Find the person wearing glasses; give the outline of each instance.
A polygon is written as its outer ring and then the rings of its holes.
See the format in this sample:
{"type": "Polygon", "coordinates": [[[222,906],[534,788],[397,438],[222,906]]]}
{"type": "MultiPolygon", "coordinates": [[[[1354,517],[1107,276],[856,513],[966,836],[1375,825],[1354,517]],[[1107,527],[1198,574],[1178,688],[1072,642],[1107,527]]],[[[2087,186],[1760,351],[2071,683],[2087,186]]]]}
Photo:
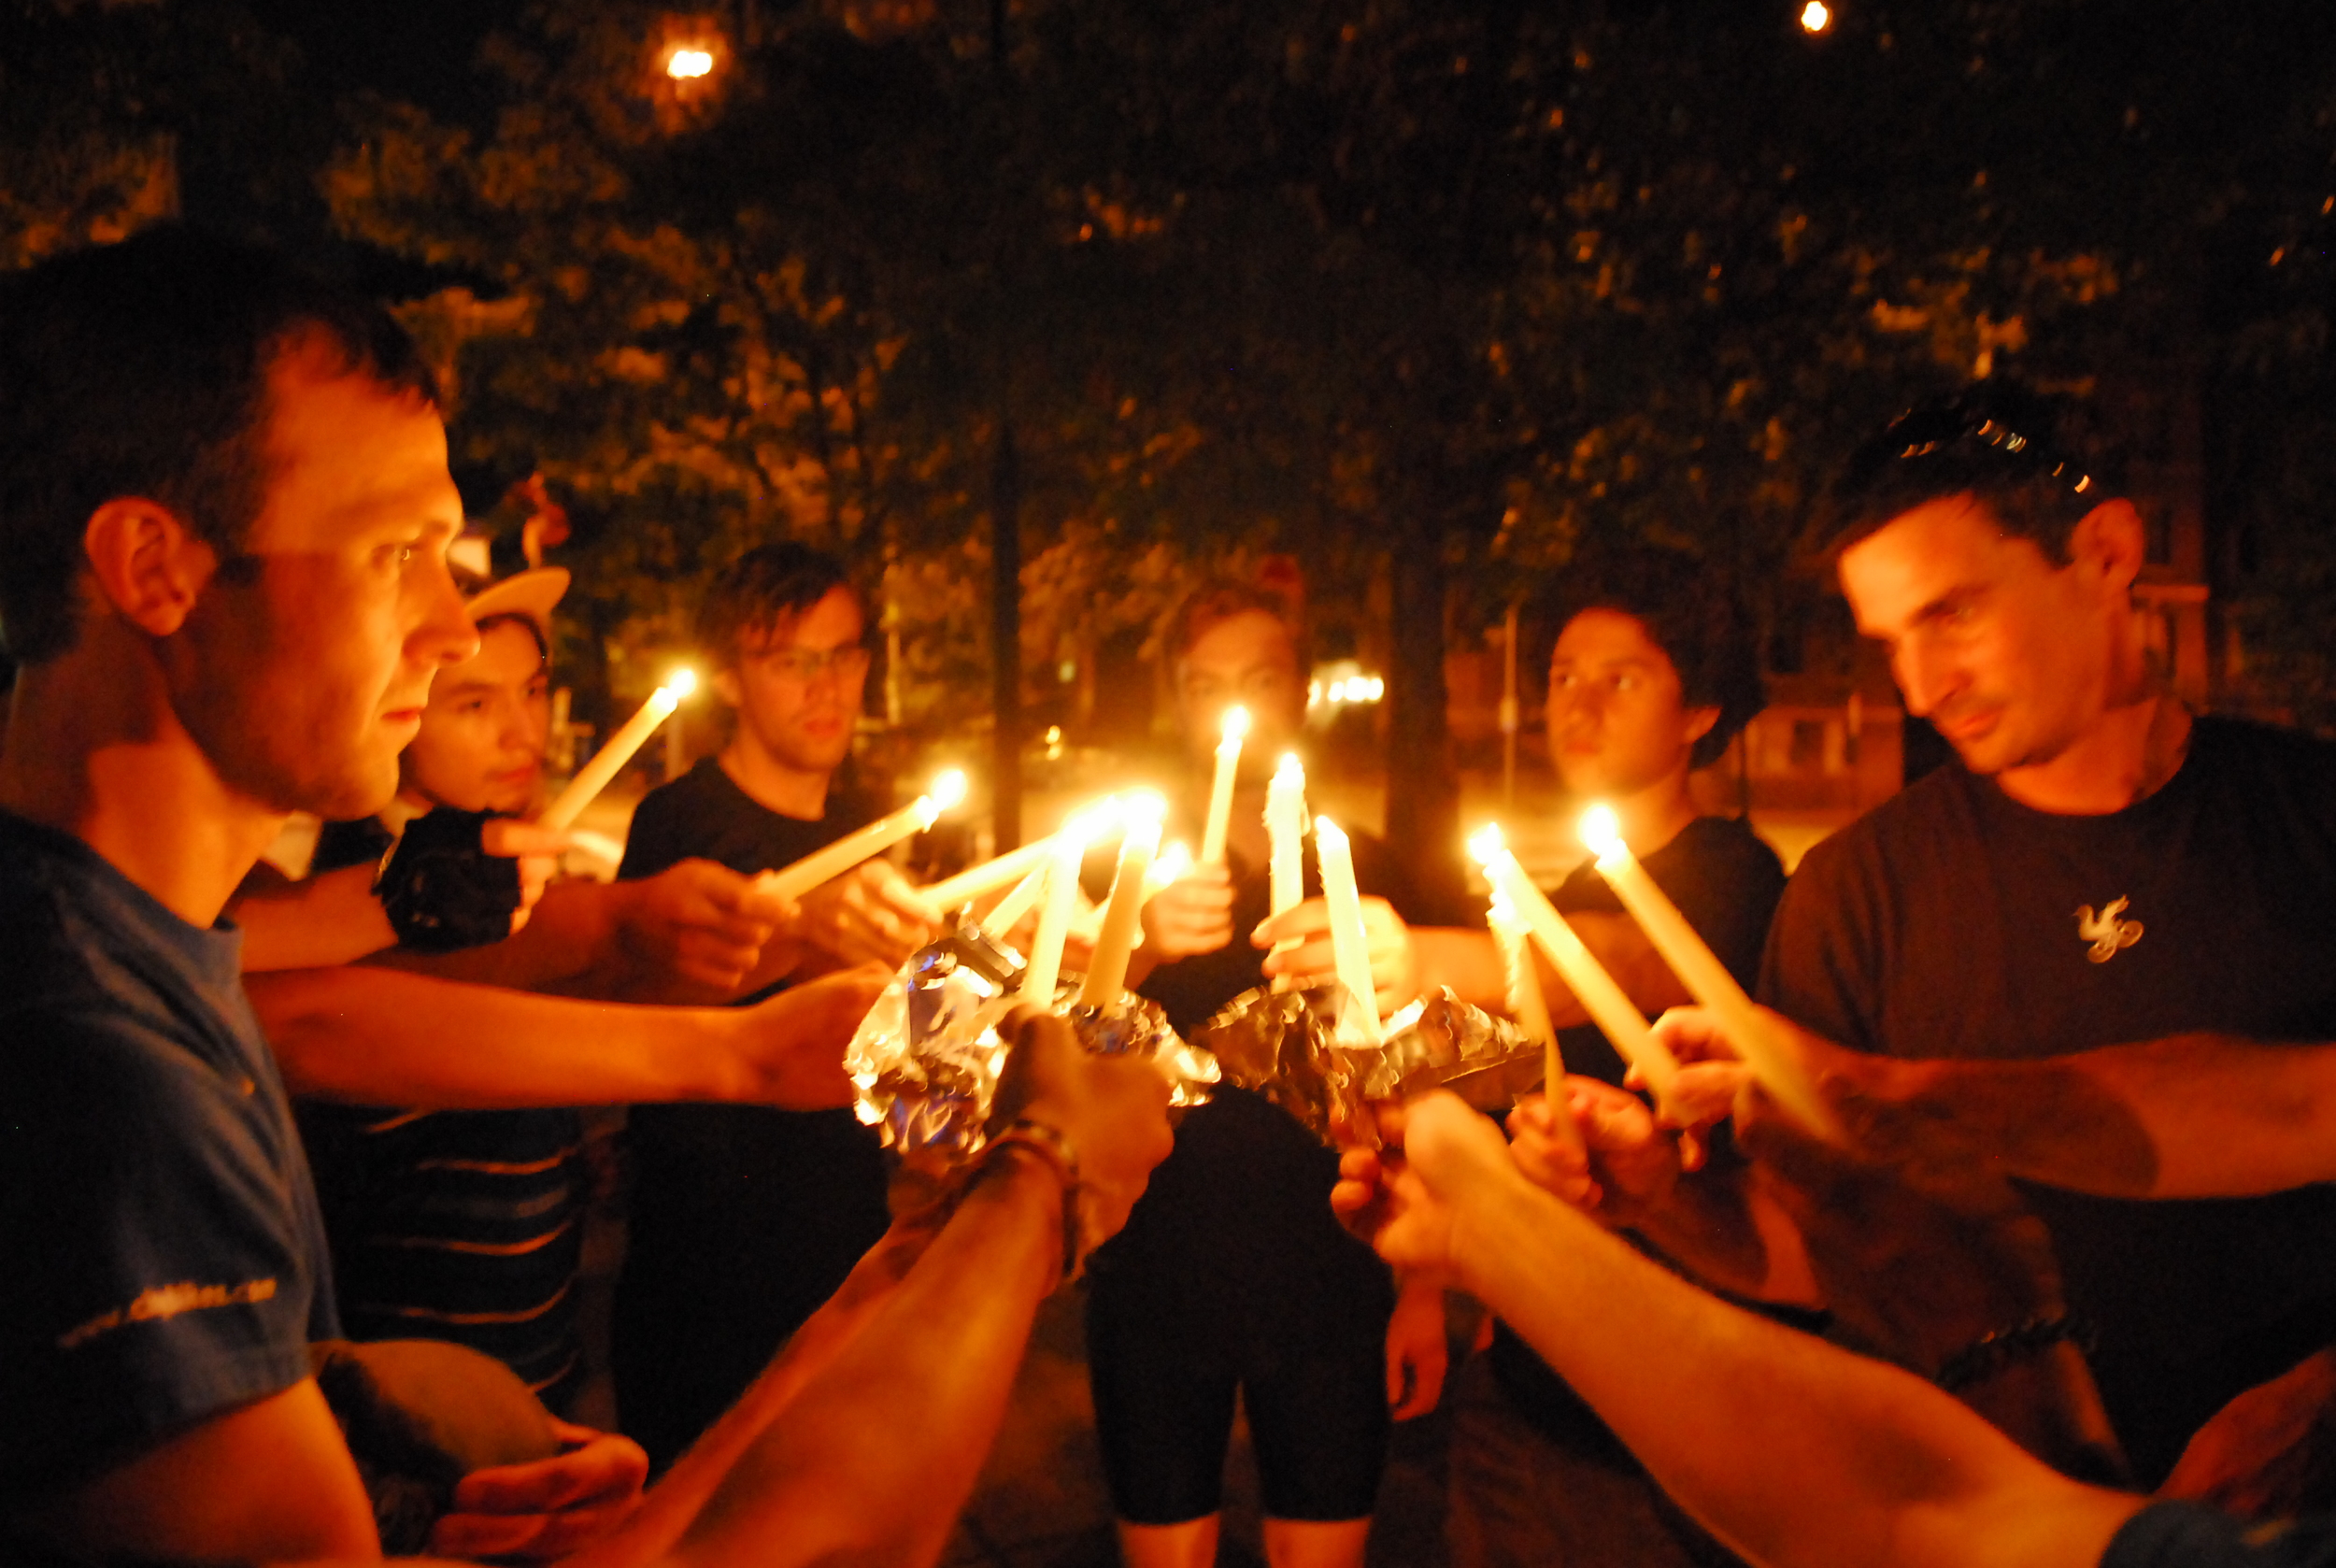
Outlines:
{"type": "MultiPolygon", "coordinates": [[[[1958,758],[1810,851],[1782,900],[1764,962],[1762,998],[1792,1020],[1857,1050],[1893,1057],[2024,1060],[2200,1031],[2272,1043],[2329,1038],[2336,1009],[2336,747],[2302,734],[2191,712],[2164,687],[2138,585],[2147,529],[2133,501],[2054,436],[2049,406],[1985,391],[1905,414],[1858,453],[1838,493],[1830,553],[1859,630],[1887,648],[1908,712],[1933,724],[1958,758]]],[[[2156,1488],[2201,1426],[2239,1393],[2290,1370],[2336,1337],[2336,1190],[2324,1186],[2245,1200],[2142,1205],[2012,1183],[1987,1155],[1903,1182],[1860,1168],[1710,1172],[1682,1180],[1638,1131],[1608,1149],[1606,1205],[1717,1282],[1757,1290],[1801,1247],[1839,1323],[1993,1417],[2027,1399],[2069,1394],[2088,1374],[2135,1482],[2156,1488]],[[1776,1209],[1732,1271],[1711,1243],[1726,1204],[1776,1209]],[[1921,1239],[1958,1232],[1974,1244],[1958,1256],[1921,1239]]]]}
{"type": "MultiPolygon", "coordinates": [[[[662,1468],[735,1400],[788,1335],[828,1298],[887,1227],[886,1173],[877,1138],[847,1110],[786,1113],[742,1105],[636,1105],[629,1119],[634,1190],[626,1260],[619,1279],[611,1358],[623,1423],[662,1468]]],[[[838,561],[791,540],[755,548],[716,575],[705,593],[698,625],[716,691],[734,712],[734,729],[722,749],[644,799],[634,819],[620,878],[648,877],[692,857],[748,874],[786,865],[875,820],[878,806],[837,780],[852,745],[869,663],[863,605],[838,561]]],[[[749,1003],[807,972],[874,960],[893,967],[935,934],[938,918],[881,857],[804,896],[798,941],[814,955],[791,975],[739,998],[749,1003]]]]}

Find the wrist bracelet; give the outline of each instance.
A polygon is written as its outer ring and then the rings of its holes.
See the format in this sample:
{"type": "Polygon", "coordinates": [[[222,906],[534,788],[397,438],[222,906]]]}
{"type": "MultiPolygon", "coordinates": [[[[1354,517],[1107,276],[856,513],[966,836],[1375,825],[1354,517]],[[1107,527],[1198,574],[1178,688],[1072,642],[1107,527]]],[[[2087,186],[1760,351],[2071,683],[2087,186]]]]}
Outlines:
{"type": "Polygon", "coordinates": [[[1943,1390],[1953,1393],[1994,1376],[2015,1361],[2033,1356],[2057,1344],[2067,1343],[2089,1354],[2096,1339],[2089,1328],[2065,1312],[2031,1318],[2011,1327],[1990,1332],[1943,1360],[1931,1381],[1943,1390]]]}
{"type": "Polygon", "coordinates": [[[1061,1196],[1062,1266],[1061,1282],[1067,1283],[1077,1276],[1082,1257],[1078,1195],[1081,1184],[1076,1152],[1066,1135],[1049,1123],[1028,1118],[1019,1119],[989,1141],[990,1150],[1018,1146],[1039,1154],[1053,1169],[1060,1182],[1061,1196]]]}

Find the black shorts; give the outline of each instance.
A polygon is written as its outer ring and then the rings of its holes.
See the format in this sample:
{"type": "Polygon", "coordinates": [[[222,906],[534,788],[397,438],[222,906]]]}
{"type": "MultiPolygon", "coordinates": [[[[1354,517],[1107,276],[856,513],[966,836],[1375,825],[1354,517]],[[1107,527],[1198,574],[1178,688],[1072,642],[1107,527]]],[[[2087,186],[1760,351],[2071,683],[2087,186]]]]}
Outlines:
{"type": "Polygon", "coordinates": [[[1327,1204],[1336,1160],[1279,1110],[1238,1091],[1222,1091],[1217,1103],[1190,1113],[1125,1233],[1099,1255],[1087,1302],[1088,1352],[1098,1431],[1116,1512],[1130,1523],[1168,1526],[1218,1512],[1237,1391],[1246,1411],[1269,1518],[1327,1522],[1364,1518],[1373,1511],[1391,1426],[1386,1395],[1384,1346],[1393,1290],[1386,1266],[1338,1225],[1327,1204]]]}

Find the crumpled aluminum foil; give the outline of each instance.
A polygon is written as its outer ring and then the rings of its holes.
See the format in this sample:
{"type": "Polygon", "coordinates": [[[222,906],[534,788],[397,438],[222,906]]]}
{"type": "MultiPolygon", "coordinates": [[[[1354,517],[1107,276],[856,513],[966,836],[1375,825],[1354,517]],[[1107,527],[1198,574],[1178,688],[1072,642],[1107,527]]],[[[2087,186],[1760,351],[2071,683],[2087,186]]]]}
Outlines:
{"type": "MultiPolygon", "coordinates": [[[[983,1149],[999,1076],[1009,1051],[997,1028],[1012,1009],[1023,965],[1022,958],[969,921],[913,955],[866,1015],[846,1052],[845,1066],[857,1089],[855,1112],[862,1123],[878,1128],[883,1144],[915,1165],[943,1171],[963,1165],[983,1149]]],[[[1075,977],[1058,989],[1054,1010],[1067,1019],[1088,1048],[1104,1054],[1139,1054],[1156,1061],[1172,1079],[1172,1105],[1202,1104],[1219,1076],[1216,1061],[1182,1041],[1155,1003],[1129,995],[1117,1014],[1075,1005],[1075,977]]]]}
{"type": "Polygon", "coordinates": [[[1254,1091],[1278,1105],[1326,1143],[1375,1140],[1368,1103],[1401,1100],[1438,1088],[1451,1089],[1478,1110],[1506,1110],[1542,1079],[1545,1059],[1542,1045],[1520,1036],[1514,1024],[1461,1001],[1447,990],[1416,1001],[1384,1022],[1382,1046],[1368,1046],[1349,1019],[1342,1029],[1339,1015],[1350,1001],[1345,989],[1334,982],[1298,993],[1258,989],[1235,998],[1193,1033],[1193,1044],[1215,1055],[1227,1084],[1254,1091]]]}

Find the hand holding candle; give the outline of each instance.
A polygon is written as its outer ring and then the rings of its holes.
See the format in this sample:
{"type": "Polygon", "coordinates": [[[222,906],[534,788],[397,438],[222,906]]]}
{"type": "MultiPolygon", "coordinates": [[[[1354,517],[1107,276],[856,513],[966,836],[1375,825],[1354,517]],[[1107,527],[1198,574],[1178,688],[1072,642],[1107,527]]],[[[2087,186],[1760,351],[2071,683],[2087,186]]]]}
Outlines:
{"type": "Polygon", "coordinates": [[[1222,739],[1217,750],[1211,794],[1199,857],[1200,863],[1220,863],[1224,861],[1232,799],[1244,739],[1251,725],[1250,716],[1246,708],[1236,705],[1227,709],[1222,720],[1222,739]]]}
{"type": "Polygon", "coordinates": [[[1580,829],[1583,841],[1596,854],[1598,869],[1654,947],[1698,1002],[1716,1015],[1721,1030],[1763,1088],[1788,1112],[1816,1132],[1830,1131],[1834,1123],[1791,1053],[1772,1039],[1768,1025],[1739,983],[1637,861],[1622,838],[1614,811],[1600,805],[1585,814],[1580,829]]]}
{"type": "Polygon", "coordinates": [[[695,673],[686,668],[675,672],[577,774],[557,798],[537,817],[537,825],[556,832],[572,826],[586,806],[612,781],[617,774],[695,688],[695,673]]]}
{"type": "Polygon", "coordinates": [[[963,801],[967,782],[962,771],[950,769],[937,777],[930,792],[897,811],[781,869],[762,872],[756,881],[763,890],[784,897],[799,899],[807,891],[916,834],[930,828],[941,813],[963,801]]]}

